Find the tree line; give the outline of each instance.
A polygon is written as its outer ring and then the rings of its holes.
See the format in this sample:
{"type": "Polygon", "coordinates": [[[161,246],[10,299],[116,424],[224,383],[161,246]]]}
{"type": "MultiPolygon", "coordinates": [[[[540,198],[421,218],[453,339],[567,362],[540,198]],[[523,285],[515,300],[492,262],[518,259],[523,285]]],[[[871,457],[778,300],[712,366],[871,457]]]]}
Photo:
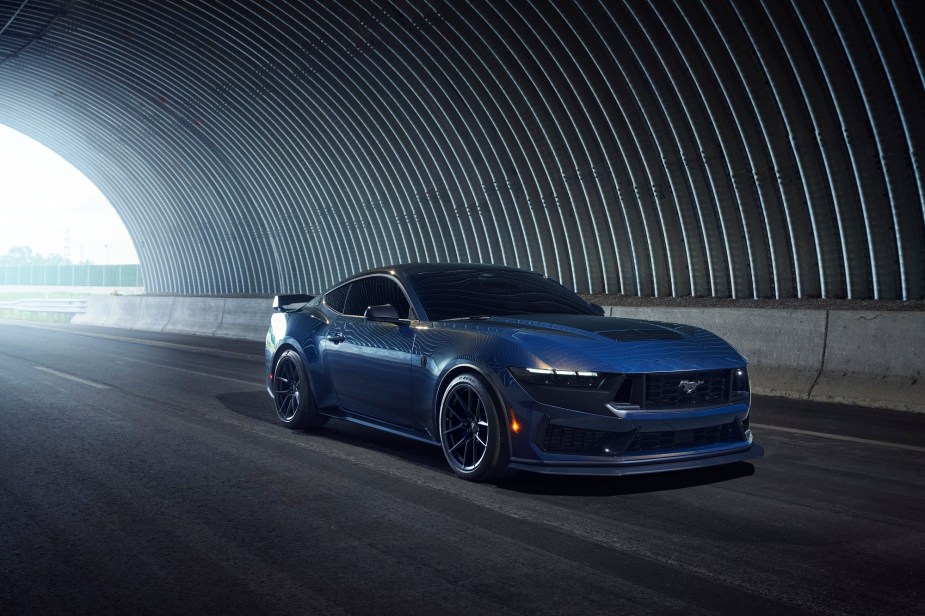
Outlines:
{"type": "MultiPolygon", "coordinates": [[[[69,265],[75,262],[57,253],[50,253],[47,256],[35,251],[30,246],[14,246],[4,255],[0,256],[0,265],[10,265],[14,266],[27,265],[69,265]]],[[[81,265],[93,264],[88,259],[76,264],[81,265]]]]}

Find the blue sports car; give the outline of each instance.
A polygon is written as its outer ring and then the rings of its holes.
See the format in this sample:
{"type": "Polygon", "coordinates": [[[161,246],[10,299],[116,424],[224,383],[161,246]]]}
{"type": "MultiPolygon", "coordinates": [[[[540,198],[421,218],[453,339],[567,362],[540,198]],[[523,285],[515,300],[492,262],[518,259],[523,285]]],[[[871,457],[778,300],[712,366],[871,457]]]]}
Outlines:
{"type": "Polygon", "coordinates": [[[685,325],[605,317],[602,310],[546,276],[514,268],[471,264],[407,264],[369,270],[348,279],[319,296],[277,295],[266,341],[267,386],[281,423],[289,428],[316,429],[333,416],[440,446],[453,472],[475,482],[498,479],[518,470],[573,475],[619,475],[705,467],[762,456],[749,427],[750,391],[745,359],[728,343],[708,331],[685,325]]]}

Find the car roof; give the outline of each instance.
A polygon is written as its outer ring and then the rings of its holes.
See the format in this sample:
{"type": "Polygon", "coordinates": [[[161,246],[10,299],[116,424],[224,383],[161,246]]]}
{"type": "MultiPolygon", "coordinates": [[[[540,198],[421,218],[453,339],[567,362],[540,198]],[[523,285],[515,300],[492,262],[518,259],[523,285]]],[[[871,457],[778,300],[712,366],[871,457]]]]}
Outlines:
{"type": "Polygon", "coordinates": [[[395,275],[401,278],[420,273],[434,273],[447,272],[461,269],[490,272],[495,271],[521,272],[542,275],[531,271],[509,266],[472,263],[406,263],[373,268],[357,274],[349,279],[380,273],[395,275]]]}

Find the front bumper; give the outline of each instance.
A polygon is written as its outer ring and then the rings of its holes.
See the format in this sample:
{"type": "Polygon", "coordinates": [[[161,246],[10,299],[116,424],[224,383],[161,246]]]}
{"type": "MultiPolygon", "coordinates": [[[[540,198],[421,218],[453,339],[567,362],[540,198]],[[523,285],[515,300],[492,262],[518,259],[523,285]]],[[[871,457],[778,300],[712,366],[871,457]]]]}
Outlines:
{"type": "Polygon", "coordinates": [[[757,443],[751,442],[744,450],[721,453],[714,451],[697,456],[689,451],[680,457],[643,460],[638,459],[628,460],[610,460],[606,462],[593,463],[586,461],[549,461],[512,458],[509,468],[545,474],[595,476],[620,476],[703,468],[763,457],[764,449],[757,443]]]}
{"type": "Polygon", "coordinates": [[[511,435],[511,468],[542,473],[581,475],[626,475],[706,467],[761,457],[764,449],[753,441],[749,423],[750,400],[741,400],[705,407],[649,410],[636,408],[631,410],[605,407],[598,412],[588,412],[543,404],[534,399],[515,381],[505,379],[503,389],[509,411],[522,429],[511,435]]]}

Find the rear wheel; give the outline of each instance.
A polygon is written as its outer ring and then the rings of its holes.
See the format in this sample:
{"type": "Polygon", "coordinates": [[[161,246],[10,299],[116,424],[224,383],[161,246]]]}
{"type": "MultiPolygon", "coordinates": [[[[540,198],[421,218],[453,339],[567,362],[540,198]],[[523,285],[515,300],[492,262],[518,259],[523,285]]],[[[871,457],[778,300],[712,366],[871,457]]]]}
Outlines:
{"type": "Polygon", "coordinates": [[[308,429],[320,427],[326,423],[327,418],[319,415],[315,406],[305,368],[298,353],[293,350],[287,350],[278,359],[273,374],[273,384],[274,398],[277,415],[281,423],[291,429],[308,429]]]}
{"type": "Polygon", "coordinates": [[[442,448],[449,465],[458,476],[471,481],[487,481],[503,477],[507,468],[509,457],[506,436],[502,428],[507,424],[502,419],[502,414],[490,393],[487,384],[478,375],[466,373],[455,377],[447,388],[440,403],[438,419],[442,448]]]}

